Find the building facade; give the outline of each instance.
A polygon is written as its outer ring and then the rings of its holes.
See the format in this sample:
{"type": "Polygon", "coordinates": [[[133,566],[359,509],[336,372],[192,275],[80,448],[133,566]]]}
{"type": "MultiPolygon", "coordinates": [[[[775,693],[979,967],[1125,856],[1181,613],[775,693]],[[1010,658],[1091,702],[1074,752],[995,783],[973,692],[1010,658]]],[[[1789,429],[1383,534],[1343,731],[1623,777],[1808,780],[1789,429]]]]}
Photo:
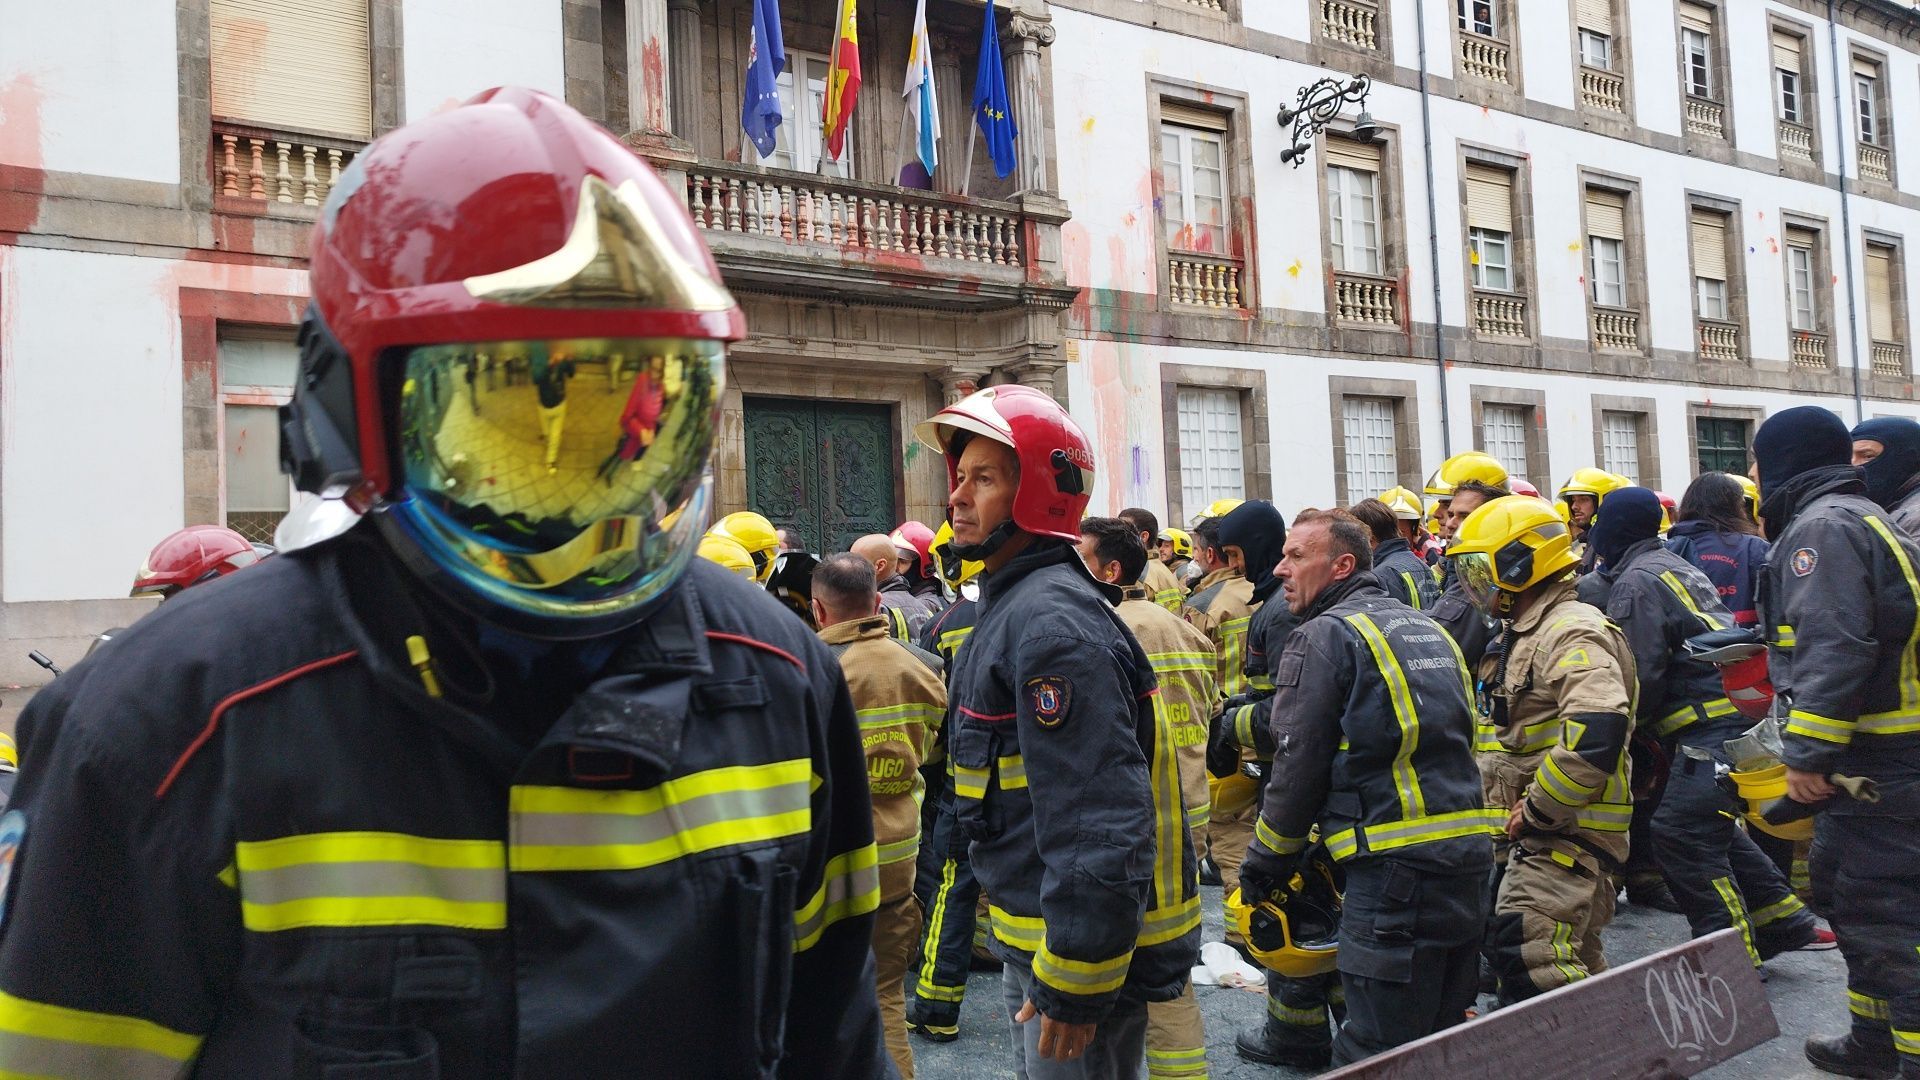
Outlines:
{"type": "Polygon", "coordinates": [[[86,8],[0,1],[0,360],[0,683],[28,676],[27,647],[72,659],[90,634],[138,614],[122,597],[150,544],[181,524],[216,520],[264,537],[294,498],[277,472],[273,408],[291,392],[307,233],[337,173],[372,136],[506,82],[562,95],[650,159],[685,197],[748,316],[751,337],[733,351],[716,474],[721,511],[753,506],[826,548],[909,517],[938,520],[945,476],[911,438],[915,422],[976,386],[1014,380],[1054,392],[1081,419],[1098,446],[1095,509],[1142,505],[1181,520],[1218,496],[1271,496],[1286,509],[1342,503],[1424,477],[1450,449],[1487,448],[1542,488],[1591,463],[1677,493],[1700,468],[1742,468],[1753,426],[1775,408],[1817,400],[1845,417],[1914,414],[1907,237],[1920,237],[1920,148],[1920,20],[1888,0],[1792,0],[1017,0],[996,4],[1019,154],[1005,179],[968,142],[984,0],[927,0],[943,140],[931,176],[901,146],[910,0],[861,0],[858,25],[865,80],[844,156],[825,162],[814,126],[834,32],[836,0],[783,0],[782,137],[764,160],[738,124],[753,10],[750,0],[112,0],[86,8]],[[1276,113],[1315,80],[1367,75],[1376,136],[1356,139],[1354,106],[1293,161],[1276,113]]]}

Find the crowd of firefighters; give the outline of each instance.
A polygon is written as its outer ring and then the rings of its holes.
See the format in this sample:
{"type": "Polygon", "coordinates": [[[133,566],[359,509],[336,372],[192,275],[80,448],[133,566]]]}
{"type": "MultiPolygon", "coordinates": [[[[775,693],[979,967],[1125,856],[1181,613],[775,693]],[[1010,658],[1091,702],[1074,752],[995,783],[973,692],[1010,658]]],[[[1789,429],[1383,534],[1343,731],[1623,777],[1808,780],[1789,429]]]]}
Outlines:
{"type": "MultiPolygon", "coordinates": [[[[983,951],[995,965],[1021,1077],[1204,1077],[1207,1047],[1190,977],[1202,945],[1202,880],[1223,885],[1227,942],[1268,971],[1267,1022],[1235,1039],[1241,1057],[1304,1068],[1352,1062],[1463,1022],[1484,991],[1504,1006],[1599,974],[1616,897],[1683,912],[1696,936],[1732,927],[1756,966],[1784,950],[1839,946],[1853,1028],[1806,1043],[1813,1065],[1846,1076],[1920,1075],[1920,424],[1790,408],[1756,432],[1752,477],[1703,474],[1676,505],[1619,477],[1584,468],[1548,502],[1483,453],[1450,457],[1425,485],[1287,518],[1266,500],[1215,503],[1184,532],[1139,509],[1089,517],[1095,449],[1057,401],[1027,386],[989,386],[934,414],[916,435],[944,459],[951,490],[939,530],[910,522],[818,559],[751,511],[708,520],[727,354],[745,322],[675,195],[621,144],[553,98],[505,88],[382,136],[343,173],[315,227],[299,384],[282,417],[281,462],[308,499],[281,524],[278,554],[145,571],[135,588],[173,597],[40,690],[21,719],[19,776],[0,826],[0,1073],[59,1077],[913,1076],[910,1038],[958,1039],[969,973],[983,951]],[[533,382],[465,380],[473,354],[564,354],[573,371],[563,429],[533,382]]],[[[202,531],[182,548],[208,559],[226,549],[202,531]]]]}

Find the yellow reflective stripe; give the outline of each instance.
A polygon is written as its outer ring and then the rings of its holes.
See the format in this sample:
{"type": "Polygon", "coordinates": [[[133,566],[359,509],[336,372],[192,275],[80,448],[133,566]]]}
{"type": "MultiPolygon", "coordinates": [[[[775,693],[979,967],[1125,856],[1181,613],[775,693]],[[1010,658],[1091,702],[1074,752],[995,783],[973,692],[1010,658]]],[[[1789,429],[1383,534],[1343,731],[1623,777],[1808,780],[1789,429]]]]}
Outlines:
{"type": "Polygon", "coordinates": [[[1210,803],[1204,803],[1197,806],[1187,808],[1185,817],[1187,826],[1190,830],[1204,828],[1210,820],[1210,803]]]}
{"type": "Polygon", "coordinates": [[[834,856],[826,864],[821,887],[794,913],[795,931],[793,951],[797,953],[811,948],[828,928],[841,920],[869,913],[877,909],[880,899],[877,849],[872,843],[834,856]]]}
{"type": "Polygon", "coordinates": [[[1337,861],[1342,861],[1357,853],[1358,841],[1355,829],[1347,829],[1328,837],[1326,841],[1329,855],[1337,861]]]}
{"type": "Polygon", "coordinates": [[[1618,803],[1594,803],[1578,810],[1575,816],[1576,823],[1580,826],[1598,831],[1615,832],[1626,832],[1630,826],[1632,814],[1632,804],[1618,803]]]}
{"type": "Polygon", "coordinates": [[[1369,647],[1376,665],[1386,684],[1400,732],[1400,742],[1393,761],[1392,769],[1403,820],[1425,816],[1424,797],[1411,759],[1418,746],[1418,720],[1405,674],[1384,635],[1370,617],[1357,612],[1345,620],[1358,631],[1369,647]]]}
{"type": "Polygon", "coordinates": [[[1895,1048],[1898,1054],[1913,1056],[1920,1056],[1920,1031],[1909,1031],[1897,1028],[1890,1028],[1895,1048]]]}
{"type": "Polygon", "coordinates": [[[1148,911],[1142,920],[1142,928],[1136,939],[1136,948],[1144,948],[1177,939],[1200,926],[1202,918],[1201,897],[1196,893],[1183,901],[1148,911]]]}
{"type": "Polygon", "coordinates": [[[957,796],[975,799],[984,798],[990,770],[983,768],[970,768],[956,764],[954,766],[954,789],[957,796]]]}
{"type": "Polygon", "coordinates": [[[1269,993],[1268,998],[1268,1011],[1270,1016],[1289,1026],[1311,1028],[1324,1033],[1328,1023],[1327,1005],[1319,1005],[1303,1008],[1299,1008],[1285,1004],[1276,995],[1269,993]]]}
{"type": "MultiPolygon", "coordinates": [[[[1920,618],[1916,618],[1901,655],[1901,666],[1899,680],[1902,707],[1909,711],[1920,710],[1920,655],[1916,655],[1916,650],[1920,650],[1920,618]]],[[[1920,615],[1920,580],[1902,546],[1882,520],[1876,516],[1866,515],[1865,520],[1887,545],[1900,568],[1916,608],[1916,613],[1920,615]]]]}
{"type": "Polygon", "coordinates": [[[1791,648],[1796,646],[1797,637],[1795,627],[1788,625],[1780,625],[1775,628],[1771,644],[1778,647],[1791,648]]]}
{"type": "Polygon", "coordinates": [[[1116,992],[1123,984],[1134,952],[1130,949],[1116,957],[1099,961],[1081,961],[1055,955],[1044,942],[1033,956],[1032,970],[1035,978],[1061,993],[1077,995],[1096,995],[1116,992]]]}
{"type": "Polygon", "coordinates": [[[1553,755],[1549,754],[1541,760],[1541,764],[1534,776],[1535,784],[1557,802],[1570,807],[1580,807],[1589,802],[1599,789],[1599,785],[1589,785],[1578,782],[1569,777],[1553,755]]]}
{"type": "Polygon", "coordinates": [[[1169,610],[1177,613],[1182,604],[1184,597],[1179,587],[1164,589],[1153,595],[1153,602],[1169,610]]]}
{"type": "Polygon", "coordinates": [[[1739,931],[1746,950],[1753,964],[1757,967],[1763,962],[1754,942],[1753,930],[1742,898],[1729,877],[1712,878],[1713,885],[1728,913],[1731,925],[1739,931]]]}
{"type": "Polygon", "coordinates": [[[1277,855],[1290,855],[1304,850],[1308,841],[1307,837],[1289,837],[1280,835],[1268,825],[1265,818],[1256,818],[1255,829],[1256,840],[1263,846],[1277,855]]]}
{"type": "Polygon", "coordinates": [[[1247,676],[1246,683],[1246,689],[1258,692],[1270,692],[1276,689],[1270,675],[1263,673],[1247,676]]]}
{"type": "Polygon", "coordinates": [[[958,863],[954,858],[943,859],[940,883],[933,900],[932,910],[927,923],[923,960],[915,984],[915,995],[924,999],[960,1002],[964,994],[965,986],[951,987],[934,982],[939,956],[939,944],[948,910],[950,896],[956,884],[958,863]]]}
{"type": "Polygon", "coordinates": [[[181,1032],[138,1017],[87,1011],[39,1002],[0,992],[0,1073],[9,1076],[61,1076],[139,1080],[184,1077],[204,1038],[181,1032]]]}
{"type": "Polygon", "coordinates": [[[922,703],[905,703],[891,706],[883,706],[856,710],[856,718],[861,728],[868,729],[897,726],[904,723],[919,722],[930,728],[937,727],[944,716],[943,711],[930,704],[922,703]]]}
{"type": "Polygon", "coordinates": [[[1147,654],[1152,667],[1157,674],[1187,671],[1203,671],[1211,675],[1215,668],[1214,658],[1211,653],[1178,651],[1147,654]]]}
{"type": "Polygon", "coordinates": [[[1414,575],[1410,572],[1402,571],[1401,575],[1407,588],[1409,604],[1416,610],[1421,610],[1422,606],[1420,598],[1420,592],[1415,580],[1414,575]]]}
{"type": "Polygon", "coordinates": [[[1156,851],[1154,866],[1154,904],[1164,905],[1174,901],[1182,892],[1185,843],[1181,834],[1184,828],[1180,780],[1171,720],[1163,693],[1153,693],[1151,697],[1154,739],[1150,769],[1150,784],[1154,812],[1156,851]]]}
{"type": "Polygon", "coordinates": [[[1028,785],[1023,756],[1015,754],[997,758],[999,785],[1002,790],[1025,789],[1028,785]]]}
{"type": "Polygon", "coordinates": [[[1252,720],[1255,713],[1255,705],[1246,703],[1235,710],[1232,722],[1233,736],[1236,744],[1244,748],[1251,749],[1256,745],[1252,720]]]}
{"type": "Polygon", "coordinates": [[[805,758],[757,765],[730,766],[672,778],[652,788],[637,790],[597,790],[567,787],[517,786],[511,789],[512,838],[508,851],[510,870],[524,871],[626,870],[643,868],[711,850],[805,834],[811,827],[811,768],[805,758]]]}
{"type": "Polygon", "coordinates": [[[1221,642],[1219,660],[1220,674],[1219,681],[1222,693],[1230,697],[1242,692],[1248,686],[1248,677],[1245,670],[1246,639],[1251,616],[1245,616],[1222,622],[1218,628],[1221,642]]]}
{"type": "Polygon", "coordinates": [[[505,845],[494,840],[428,838],[388,832],[353,831],[312,834],[237,843],[234,864],[244,927],[260,933],[312,927],[430,925],[495,931],[506,927],[505,845]]]}
{"type": "Polygon", "coordinates": [[[1754,927],[1759,928],[1795,914],[1805,909],[1804,903],[1796,896],[1790,894],[1781,900],[1749,913],[1750,919],[1754,927]]]}
{"type": "Polygon", "coordinates": [[[1554,965],[1569,983],[1580,981],[1589,974],[1579,965],[1572,940],[1572,928],[1570,924],[1556,921],[1550,940],[1554,965]]]}
{"type": "Polygon", "coordinates": [[[1009,945],[1026,952],[1037,952],[1044,942],[1045,929],[1043,920],[1037,917],[1016,916],[990,903],[989,908],[990,927],[994,936],[1009,945]]]}
{"type": "Polygon", "coordinates": [[[1206,1080],[1209,1076],[1204,1047],[1172,1049],[1157,1049],[1150,1046],[1146,1052],[1148,1080],[1206,1080]]]}
{"type": "Polygon", "coordinates": [[[1690,592],[1680,580],[1674,571],[1669,570],[1660,574],[1660,578],[1691,613],[1709,630],[1720,630],[1727,629],[1718,619],[1703,612],[1690,592]]]}
{"type": "Polygon", "coordinates": [[[445,839],[420,837],[396,833],[363,831],[309,834],[262,841],[237,842],[235,864],[241,874],[323,863],[404,862],[433,867],[476,869],[499,869],[505,866],[503,846],[498,840],[445,839]]]}
{"type": "Polygon", "coordinates": [[[1504,829],[1506,812],[1490,808],[1473,808],[1407,820],[1367,826],[1361,831],[1370,851],[1378,852],[1472,835],[1484,835],[1491,831],[1504,829]]]}
{"type": "Polygon", "coordinates": [[[1476,738],[1475,749],[1479,751],[1525,754],[1547,749],[1559,742],[1562,731],[1562,721],[1558,716],[1525,725],[1522,731],[1523,740],[1520,748],[1510,748],[1500,742],[1498,737],[1501,729],[1486,721],[1476,723],[1476,738]]]}
{"type": "Polygon", "coordinates": [[[939,636],[937,642],[939,650],[951,656],[965,641],[973,630],[974,626],[970,625],[942,632],[939,636]]]}
{"type": "Polygon", "coordinates": [[[1698,705],[1688,705],[1680,707],[1661,719],[1654,726],[1654,733],[1658,735],[1670,735],[1686,728],[1703,719],[1716,719],[1739,714],[1739,709],[1728,699],[1724,697],[1698,705]]]}
{"type": "Polygon", "coordinates": [[[1837,720],[1794,708],[1789,713],[1789,720],[1786,730],[1788,734],[1799,735],[1842,745],[1849,744],[1853,735],[1855,726],[1852,722],[1837,720]]]}
{"type": "Polygon", "coordinates": [[[917,828],[914,834],[904,839],[890,843],[877,845],[878,861],[882,866],[913,859],[917,856],[921,838],[917,828]]]}
{"type": "Polygon", "coordinates": [[[1890,1019],[1890,1006],[1888,1000],[1872,997],[1850,989],[1847,991],[1849,1012],[1867,1019],[1885,1022],[1890,1019]]]}
{"type": "Polygon", "coordinates": [[[1903,711],[1871,714],[1860,717],[1855,728],[1856,735],[1893,735],[1920,732],[1920,714],[1903,711]]]}

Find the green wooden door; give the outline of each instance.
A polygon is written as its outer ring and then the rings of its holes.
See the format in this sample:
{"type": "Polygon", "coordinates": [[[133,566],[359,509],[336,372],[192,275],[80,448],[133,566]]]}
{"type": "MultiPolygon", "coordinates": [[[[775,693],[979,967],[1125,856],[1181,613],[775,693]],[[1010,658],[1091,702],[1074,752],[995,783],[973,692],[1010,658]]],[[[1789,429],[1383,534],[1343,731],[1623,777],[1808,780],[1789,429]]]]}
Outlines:
{"type": "Polygon", "coordinates": [[[898,523],[892,410],[887,406],[772,398],[744,398],[748,505],[780,526],[797,529],[809,550],[823,554],[846,550],[860,535],[889,532],[898,523]]]}
{"type": "Polygon", "coordinates": [[[1700,472],[1717,471],[1746,475],[1748,468],[1748,433],[1750,422],[1746,419],[1698,417],[1696,421],[1697,462],[1700,472]]]}

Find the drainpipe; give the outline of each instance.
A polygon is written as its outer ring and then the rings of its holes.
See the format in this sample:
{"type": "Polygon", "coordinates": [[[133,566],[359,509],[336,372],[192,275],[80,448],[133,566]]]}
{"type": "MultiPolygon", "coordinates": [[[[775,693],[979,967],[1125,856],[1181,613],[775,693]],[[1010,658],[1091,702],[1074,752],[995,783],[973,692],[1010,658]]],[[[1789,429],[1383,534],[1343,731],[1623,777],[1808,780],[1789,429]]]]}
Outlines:
{"type": "MultiPolygon", "coordinates": [[[[1847,287],[1849,335],[1854,349],[1854,364],[1852,368],[1852,389],[1857,423],[1864,421],[1864,402],[1861,382],[1862,360],[1858,330],[1856,278],[1852,254],[1849,186],[1847,182],[1847,156],[1842,152],[1835,180],[1840,200],[1847,287]]],[[[1834,140],[1844,142],[1845,126],[1845,88],[1851,81],[1840,64],[1837,36],[1837,0],[1826,0],[1830,55],[1833,73],[1834,140]]]]}
{"type": "Polygon", "coordinates": [[[1425,0],[1416,0],[1415,6],[1418,47],[1418,70],[1421,107],[1427,209],[1434,309],[1433,342],[1438,381],[1443,458],[1452,455],[1447,359],[1445,355],[1440,273],[1441,261],[1439,244],[1433,143],[1428,76],[1427,39],[1425,29],[1425,0]]]}

